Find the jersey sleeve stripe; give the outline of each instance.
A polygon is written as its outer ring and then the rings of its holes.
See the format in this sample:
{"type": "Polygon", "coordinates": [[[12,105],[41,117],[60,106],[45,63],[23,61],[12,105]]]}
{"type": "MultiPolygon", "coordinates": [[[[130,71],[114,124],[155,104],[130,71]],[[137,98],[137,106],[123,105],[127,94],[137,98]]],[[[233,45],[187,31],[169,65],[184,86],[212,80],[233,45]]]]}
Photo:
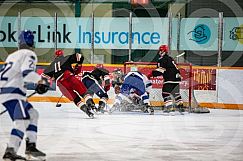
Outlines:
{"type": "Polygon", "coordinates": [[[22,72],[23,77],[27,76],[30,72],[33,72],[33,70],[26,70],[22,72]]]}
{"type": "Polygon", "coordinates": [[[30,124],[27,129],[27,131],[30,131],[37,132],[38,130],[37,126],[36,126],[32,124],[30,124]]]}
{"type": "Polygon", "coordinates": [[[4,88],[0,88],[0,94],[9,94],[10,93],[15,94],[19,94],[23,96],[26,96],[26,92],[25,94],[21,89],[12,87],[2,87],[4,88]]]}
{"type": "Polygon", "coordinates": [[[17,129],[12,129],[11,134],[12,135],[19,137],[21,139],[23,139],[24,135],[25,134],[21,131],[17,129]]]}
{"type": "Polygon", "coordinates": [[[53,79],[51,77],[46,74],[42,73],[41,76],[48,79],[53,79]]]}

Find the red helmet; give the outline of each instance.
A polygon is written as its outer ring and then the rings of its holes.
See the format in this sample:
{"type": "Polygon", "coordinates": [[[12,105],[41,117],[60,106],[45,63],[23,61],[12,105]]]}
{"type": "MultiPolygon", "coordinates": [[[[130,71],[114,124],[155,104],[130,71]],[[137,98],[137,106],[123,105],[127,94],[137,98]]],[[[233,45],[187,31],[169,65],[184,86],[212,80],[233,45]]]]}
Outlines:
{"type": "Polygon", "coordinates": [[[57,57],[61,56],[65,55],[64,54],[63,50],[57,50],[56,49],[55,54],[57,57]]]}
{"type": "Polygon", "coordinates": [[[169,50],[167,45],[162,45],[159,47],[159,51],[168,53],[168,49],[169,50]]]}

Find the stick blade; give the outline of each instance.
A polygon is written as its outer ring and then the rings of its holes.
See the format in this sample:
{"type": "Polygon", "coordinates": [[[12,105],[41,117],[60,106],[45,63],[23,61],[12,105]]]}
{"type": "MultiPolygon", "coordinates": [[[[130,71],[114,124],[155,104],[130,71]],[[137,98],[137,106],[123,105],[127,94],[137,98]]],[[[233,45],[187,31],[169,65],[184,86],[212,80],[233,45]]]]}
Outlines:
{"type": "Polygon", "coordinates": [[[56,104],[56,107],[61,107],[61,104],[56,104]]]}

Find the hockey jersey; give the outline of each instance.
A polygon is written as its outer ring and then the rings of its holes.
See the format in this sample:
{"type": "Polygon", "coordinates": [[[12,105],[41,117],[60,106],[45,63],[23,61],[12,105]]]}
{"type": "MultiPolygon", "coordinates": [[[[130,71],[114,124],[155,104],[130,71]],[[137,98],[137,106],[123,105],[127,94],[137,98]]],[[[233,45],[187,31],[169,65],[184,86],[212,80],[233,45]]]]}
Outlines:
{"type": "Polygon", "coordinates": [[[83,76],[83,78],[87,77],[88,75],[91,79],[93,77],[97,82],[98,80],[98,84],[102,85],[103,80],[104,81],[104,85],[103,83],[105,91],[108,91],[110,88],[110,80],[109,71],[104,68],[99,68],[95,67],[95,69],[89,73],[90,72],[85,72],[83,76]]]}
{"type": "Polygon", "coordinates": [[[62,76],[65,71],[71,71],[69,72],[74,73],[74,69],[72,68],[72,64],[76,63],[78,64],[82,64],[84,59],[84,58],[81,54],[77,53],[75,54],[70,55],[63,57],[65,56],[60,56],[55,59],[44,71],[42,75],[47,78],[51,79],[55,79],[56,80],[60,77],[62,76]]]}
{"type": "Polygon", "coordinates": [[[171,57],[167,54],[163,55],[163,56],[159,58],[157,66],[159,69],[160,67],[165,69],[164,73],[161,75],[163,75],[164,83],[177,83],[181,81],[180,71],[179,71],[173,58],[171,57]]]}
{"type": "MultiPolygon", "coordinates": [[[[147,77],[147,76],[137,71],[131,71],[124,77],[124,81],[125,80],[131,76],[133,77],[137,77],[137,80],[141,80],[143,82],[145,89],[146,92],[151,92],[152,87],[152,83],[151,82],[147,77]]],[[[137,82],[132,82],[130,83],[134,84],[137,82]]]]}
{"type": "Polygon", "coordinates": [[[6,64],[4,65],[0,71],[0,102],[4,102],[8,100],[15,99],[21,99],[25,100],[26,98],[26,94],[27,90],[24,83],[28,82],[33,83],[37,83],[40,79],[41,81],[41,76],[35,72],[36,68],[37,61],[37,57],[35,53],[33,51],[26,49],[21,49],[17,51],[16,51],[8,56],[6,60],[6,64]]]}

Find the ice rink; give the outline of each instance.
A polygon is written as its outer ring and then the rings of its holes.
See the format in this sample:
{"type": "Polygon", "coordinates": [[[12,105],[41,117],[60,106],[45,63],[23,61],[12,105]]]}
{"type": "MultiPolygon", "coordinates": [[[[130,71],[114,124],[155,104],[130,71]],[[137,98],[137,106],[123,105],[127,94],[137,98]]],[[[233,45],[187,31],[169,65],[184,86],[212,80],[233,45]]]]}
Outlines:
{"type": "MultiPolygon", "coordinates": [[[[81,111],[72,104],[62,104],[62,107],[56,108],[54,103],[33,103],[40,114],[38,141],[38,148],[47,154],[47,161],[142,161],[213,161],[243,161],[243,111],[233,110],[211,110],[211,114],[191,114],[171,116],[165,116],[159,111],[155,111],[155,115],[150,115],[138,112],[122,113],[116,112],[112,114],[96,115],[94,119],[90,119],[81,111]]],[[[12,124],[7,112],[0,117],[0,155],[1,159],[5,150],[12,124]]],[[[25,144],[22,144],[20,149],[19,154],[24,154],[25,144]]]]}

